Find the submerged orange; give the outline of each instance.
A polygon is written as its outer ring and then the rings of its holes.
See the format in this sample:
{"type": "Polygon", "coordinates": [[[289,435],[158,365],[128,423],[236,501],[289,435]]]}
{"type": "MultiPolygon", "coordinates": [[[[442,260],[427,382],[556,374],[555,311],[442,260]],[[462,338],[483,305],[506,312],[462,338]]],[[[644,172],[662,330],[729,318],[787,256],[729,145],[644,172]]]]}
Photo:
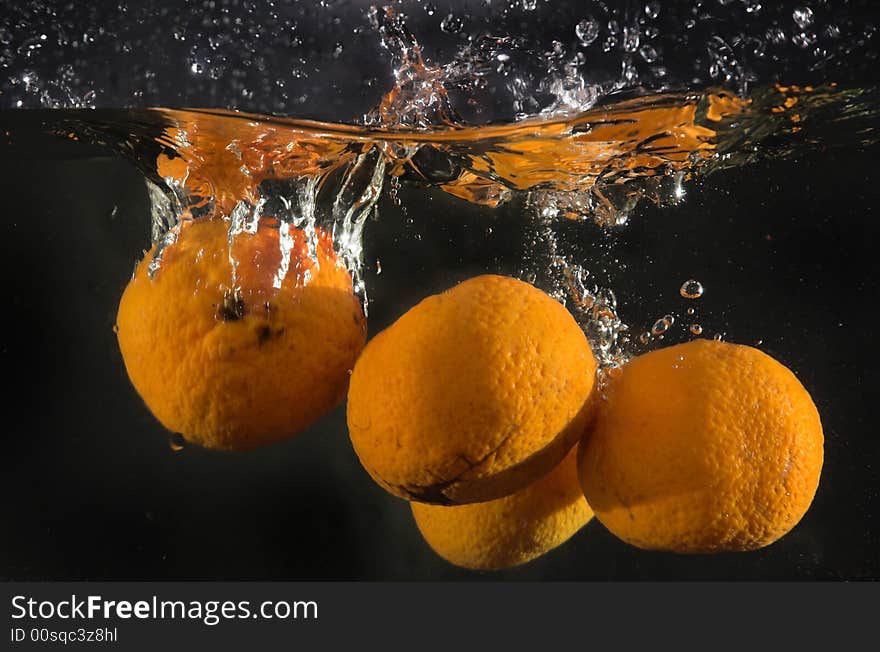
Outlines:
{"type": "Polygon", "coordinates": [[[347,417],[351,441],[364,467],[380,485],[393,494],[412,500],[441,504],[460,504],[497,499],[521,489],[556,466],[583,433],[591,414],[596,362],[583,331],[563,305],[535,287],[514,278],[486,275],[472,278],[443,293],[426,298],[368,343],[354,369],[348,396],[347,417]]]}
{"type": "Polygon", "coordinates": [[[176,240],[164,249],[152,280],[149,271],[155,248],[140,262],[120,301],[117,319],[118,340],[129,378],[151,411],[167,429],[181,433],[187,440],[211,448],[245,450],[284,439],[305,428],[340,402],[346,392],[349,374],[365,340],[365,320],[348,271],[337,258],[328,234],[318,233],[315,259],[310,258],[304,232],[265,218],[252,231],[229,237],[229,222],[219,218],[181,222],[172,234],[176,240]]]}
{"type": "Polygon", "coordinates": [[[679,552],[708,552],[749,550],[768,545],[792,529],[807,511],[816,492],[823,461],[824,438],[819,414],[808,392],[789,369],[756,348],[709,340],[697,340],[651,352],[631,360],[609,387],[607,400],[600,405],[594,428],[581,445],[581,478],[586,498],[600,521],[616,536],[638,547],[679,552]]]}
{"type": "Polygon", "coordinates": [[[411,509],[420,532],[434,551],[452,564],[476,570],[497,570],[526,563],[565,543],[592,518],[592,512],[583,496],[578,477],[576,449],[572,449],[565,459],[548,474],[510,496],[491,501],[465,505],[445,506],[411,502],[411,509]]]}

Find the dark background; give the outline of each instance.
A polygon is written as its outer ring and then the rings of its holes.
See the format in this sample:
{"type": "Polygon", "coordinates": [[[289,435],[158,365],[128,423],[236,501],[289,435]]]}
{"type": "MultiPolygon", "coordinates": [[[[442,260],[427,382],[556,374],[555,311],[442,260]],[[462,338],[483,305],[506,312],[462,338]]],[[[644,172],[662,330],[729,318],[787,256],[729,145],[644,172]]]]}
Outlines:
{"type": "MultiPolygon", "coordinates": [[[[0,540],[0,577],[19,579],[299,579],[307,578],[418,579],[880,579],[878,516],[878,440],[875,421],[878,380],[876,348],[878,147],[817,151],[791,161],[766,162],[717,174],[690,186],[683,205],[663,209],[642,203],[626,227],[609,234],[588,223],[565,224],[565,237],[579,246],[586,266],[617,291],[623,319],[640,330],[670,311],[679,317],[669,340],[684,339],[684,308],[693,304],[707,335],[722,331],[729,341],[760,345],[794,370],[813,396],[823,420],[826,437],[825,465],[816,499],[802,522],[781,541],[754,553],[684,556],[639,551],[615,540],[595,519],[563,547],[519,569],[485,575],[459,570],[435,556],[419,536],[406,504],[382,492],[360,467],[347,438],[343,407],[287,443],[246,454],[224,454],[188,447],[177,453],[130,385],[112,331],[117,303],[139,253],[148,246],[149,208],[142,178],[128,162],[76,145],[51,149],[37,139],[34,150],[0,148],[3,314],[0,324],[0,358],[5,377],[0,487],[5,535],[0,540]],[[693,276],[708,288],[701,300],[688,303],[677,294],[680,284],[693,276]]],[[[375,333],[426,294],[481,271],[515,272],[530,254],[525,241],[530,228],[516,203],[497,211],[481,210],[441,193],[403,187],[401,209],[383,199],[379,220],[367,226],[367,260],[382,259],[382,276],[369,275],[371,332],[375,333]]]]}
{"type": "MultiPolygon", "coordinates": [[[[774,579],[880,579],[880,440],[874,420],[879,386],[876,329],[879,146],[802,149],[800,157],[721,172],[689,186],[686,201],[675,208],[640,204],[627,226],[609,234],[588,223],[561,223],[559,234],[598,281],[616,291],[622,317],[638,333],[669,312],[678,318],[665,343],[687,338],[685,308],[692,304],[706,335],[722,332],[729,341],[759,345],[795,371],[818,405],[826,435],[825,465],[816,499],[802,522],[782,540],[759,552],[689,557],[640,551],[615,540],[595,519],[565,545],[523,568],[486,575],[459,570],[434,555],[418,534],[406,504],[382,492],[360,467],[347,438],[343,406],[287,443],[246,454],[224,454],[188,447],[177,453],[129,383],[112,329],[118,301],[140,253],[149,246],[149,206],[141,174],[127,161],[83,145],[36,137],[6,139],[14,119],[0,111],[0,278],[3,282],[0,357],[6,383],[0,395],[2,414],[0,577],[14,579],[774,579]],[[698,302],[683,301],[677,290],[687,278],[698,278],[708,290],[698,302]]],[[[217,12],[235,6],[245,20],[226,29],[221,49],[207,54],[204,3],[153,0],[122,9],[63,2],[14,3],[0,13],[0,27],[9,38],[8,77],[0,78],[0,107],[47,106],[90,95],[98,106],[221,106],[346,121],[358,120],[390,85],[393,54],[380,48],[363,15],[367,2],[284,2],[276,13],[268,4],[217,2],[217,12]],[[66,85],[26,85],[19,74],[28,69],[49,81],[69,64],[73,72],[66,85]],[[191,73],[190,64],[207,56],[226,65],[217,79],[191,73]],[[49,36],[36,50],[27,45],[38,32],[49,36]]],[[[516,273],[543,260],[530,246],[534,229],[518,201],[491,212],[441,193],[403,186],[401,208],[382,198],[379,220],[366,226],[371,333],[375,334],[423,296],[480,272],[516,273]]],[[[793,2],[764,4],[763,13],[748,13],[745,3],[664,2],[656,26],[671,81],[724,83],[724,70],[712,76],[707,43],[719,33],[731,44],[744,69],[762,82],[838,80],[867,85],[876,84],[876,9],[870,0],[815,4],[815,26],[821,54],[794,46],[793,2]],[[750,41],[777,25],[787,38],[758,58],[750,41]],[[839,36],[823,31],[833,20],[839,36]]],[[[447,11],[471,13],[464,31],[519,35],[533,55],[520,68],[535,84],[547,71],[528,67],[556,40],[577,49],[572,26],[585,16],[636,20],[641,3],[617,3],[539,2],[537,13],[513,7],[495,17],[480,0],[435,3],[434,13],[414,2],[399,3],[430,59],[441,64],[454,61],[468,34],[446,34],[437,27],[447,11]]],[[[512,105],[503,78],[492,79],[475,121],[509,119],[512,105]]],[[[619,75],[622,51],[600,52],[605,32],[585,53],[584,73],[619,75]]],[[[649,65],[641,63],[642,81],[651,81],[649,65]]]]}
{"type": "Polygon", "coordinates": [[[624,61],[639,77],[628,81],[652,88],[725,84],[736,90],[777,80],[784,83],[857,82],[876,78],[880,17],[875,0],[778,1],[736,0],[360,0],[148,0],[85,3],[66,0],[42,0],[38,2],[5,2],[0,13],[0,108],[145,107],[219,107],[336,121],[359,121],[393,84],[393,68],[400,63],[400,47],[384,47],[368,16],[370,6],[391,5],[420,44],[427,63],[443,67],[454,105],[472,124],[511,119],[520,111],[534,113],[552,103],[553,92],[539,86],[550,77],[560,77],[578,55],[577,72],[589,84],[619,82],[624,61]],[[640,32],[640,46],[649,45],[657,52],[651,61],[624,48],[623,27],[640,32]],[[580,42],[574,27],[582,20],[596,20],[599,36],[587,46],[580,42]],[[514,110],[513,77],[523,81],[529,92],[522,106],[514,110]],[[468,82],[466,61],[474,63],[486,85],[477,88],[468,82]],[[810,10],[810,23],[799,27],[793,12],[810,10]],[[509,56],[504,74],[499,72],[495,53],[509,56]],[[451,15],[455,29],[442,26],[451,15]],[[644,10],[653,2],[655,17],[644,10]]]}

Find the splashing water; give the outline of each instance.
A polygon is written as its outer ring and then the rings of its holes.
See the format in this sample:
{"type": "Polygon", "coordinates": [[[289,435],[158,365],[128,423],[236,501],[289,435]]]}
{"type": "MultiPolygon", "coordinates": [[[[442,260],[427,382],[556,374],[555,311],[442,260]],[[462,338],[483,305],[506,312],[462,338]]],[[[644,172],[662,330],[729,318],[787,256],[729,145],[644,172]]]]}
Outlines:
{"type": "MultiPolygon", "coordinates": [[[[634,339],[619,316],[615,292],[593,281],[583,261],[562,252],[555,225],[570,220],[596,224],[605,233],[624,226],[641,200],[668,206],[683,200],[694,178],[768,157],[795,156],[806,147],[874,143],[879,100],[876,86],[848,82],[875,58],[873,26],[862,21],[869,5],[853,1],[837,13],[822,5],[787,10],[751,2],[698,3],[674,9],[653,1],[617,9],[595,2],[581,15],[565,15],[566,34],[542,43],[514,28],[523,18],[544,20],[535,3],[513,3],[492,19],[459,11],[425,13],[437,26],[429,35],[445,38],[446,63],[435,63],[409,28],[415,12],[376,7],[338,24],[358,26],[350,39],[331,38],[333,70],[369,49],[391,58],[390,90],[370,102],[357,126],[232,111],[244,108],[296,112],[307,100],[320,105],[328,88],[328,56],[297,55],[304,39],[291,8],[245,19],[229,30],[209,12],[200,24],[172,24],[173,50],[145,63],[139,58],[131,85],[114,97],[87,57],[70,58],[71,51],[99,54],[112,46],[122,60],[135,51],[134,25],[147,14],[122,4],[97,30],[75,31],[78,19],[66,10],[56,11],[47,31],[27,40],[9,25],[35,25],[49,7],[38,2],[16,7],[0,28],[0,67],[16,71],[0,87],[4,106],[65,109],[36,114],[40,126],[67,137],[108,146],[126,155],[145,173],[152,205],[152,240],[157,246],[149,269],[155,274],[181,220],[221,217],[229,221],[230,257],[235,239],[252,235],[269,216],[276,219],[282,256],[275,278],[278,286],[289,271],[289,228],[304,230],[314,260],[319,232],[328,232],[366,307],[363,232],[390,178],[395,196],[401,182],[437,190],[486,209],[521,200],[533,223],[537,246],[519,274],[547,290],[569,306],[587,332],[604,372],[618,368],[639,348],[661,340],[676,321],[671,313],[659,318],[634,339]],[[78,110],[100,104],[153,104],[157,98],[230,107],[226,109],[78,110]],[[281,29],[291,56],[270,58],[259,52],[257,27],[281,29]],[[169,93],[159,67],[178,60],[185,51],[187,82],[169,93]],[[775,80],[808,74],[816,85],[782,85],[775,80]],[[719,20],[737,15],[736,32],[718,33],[719,20]],[[283,62],[292,68],[283,74],[275,69],[283,62]],[[324,62],[310,71],[311,58],[324,62]],[[260,108],[256,98],[273,98],[260,108]]],[[[681,286],[680,295],[691,300],[702,295],[701,283],[691,280],[681,286]]],[[[371,91],[382,91],[378,73],[367,77],[371,91]]],[[[691,323],[689,333],[699,335],[703,328],[691,323]]]]}

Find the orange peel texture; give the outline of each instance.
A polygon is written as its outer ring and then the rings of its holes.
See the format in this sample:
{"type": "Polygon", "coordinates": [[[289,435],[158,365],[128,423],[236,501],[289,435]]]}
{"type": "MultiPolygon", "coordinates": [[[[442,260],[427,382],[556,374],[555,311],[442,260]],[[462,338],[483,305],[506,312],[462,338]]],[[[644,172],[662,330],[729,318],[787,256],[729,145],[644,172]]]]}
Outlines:
{"type": "Polygon", "coordinates": [[[459,504],[486,501],[512,494],[553,469],[582,435],[590,417],[596,365],[589,343],[573,317],[559,302],[525,282],[507,277],[489,275],[474,277],[445,292],[426,298],[369,342],[354,368],[348,396],[347,417],[351,441],[364,467],[383,488],[406,499],[439,504],[459,504]]]}
{"type": "Polygon", "coordinates": [[[455,565],[475,570],[496,570],[520,565],[537,558],[566,542],[592,518],[592,512],[583,496],[578,477],[576,449],[572,449],[563,461],[547,475],[510,496],[487,502],[456,506],[442,506],[411,502],[411,508],[415,521],[424,539],[438,555],[455,565]]]}
{"type": "Polygon", "coordinates": [[[282,440],[304,429],[340,402],[346,392],[350,370],[366,339],[365,322],[359,299],[353,294],[351,276],[335,255],[329,235],[318,233],[317,262],[309,258],[304,232],[263,218],[255,233],[240,232],[229,245],[228,222],[219,218],[183,222],[175,228],[176,241],[162,252],[161,263],[151,280],[148,270],[154,251],[150,251],[140,262],[121,299],[117,319],[118,341],[130,380],[151,411],[167,429],[181,433],[187,440],[210,448],[244,450],[282,440]],[[285,268],[281,242],[291,252],[285,268]]]}
{"type": "Polygon", "coordinates": [[[600,406],[592,433],[582,442],[580,468],[584,493],[597,518],[616,536],[640,548],[689,553],[753,550],[768,545],[790,531],[806,513],[817,489],[823,460],[823,433],[818,412],[808,393],[789,369],[756,348],[709,340],[695,340],[688,343],[657,350],[633,359],[610,385],[606,402],[600,406]]]}

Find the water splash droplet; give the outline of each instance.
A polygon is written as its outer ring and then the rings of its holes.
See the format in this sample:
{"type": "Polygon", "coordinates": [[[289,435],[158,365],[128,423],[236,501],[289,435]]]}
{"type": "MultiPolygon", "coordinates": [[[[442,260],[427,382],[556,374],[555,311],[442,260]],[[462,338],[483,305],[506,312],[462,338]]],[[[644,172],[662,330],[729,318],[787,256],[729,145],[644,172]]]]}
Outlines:
{"type": "Polygon", "coordinates": [[[638,26],[634,25],[630,26],[624,26],[623,31],[623,47],[626,52],[634,52],[639,48],[640,40],[640,34],[638,26]]]}
{"type": "Polygon", "coordinates": [[[792,36],[792,42],[797,46],[803,49],[806,49],[816,42],[817,38],[815,33],[811,32],[802,32],[792,36]]]}
{"type": "Polygon", "coordinates": [[[450,13],[440,22],[440,28],[443,32],[452,34],[461,32],[463,28],[463,23],[462,19],[450,13]]]}
{"type": "Polygon", "coordinates": [[[804,29],[813,23],[813,11],[808,7],[799,7],[794,9],[792,16],[794,21],[802,31],[804,29]]]}
{"type": "Polygon", "coordinates": [[[653,325],[650,332],[652,336],[657,337],[663,335],[670,328],[672,324],[668,319],[668,315],[657,320],[653,325]]]}
{"type": "Polygon", "coordinates": [[[704,288],[700,282],[693,279],[689,279],[682,284],[679,291],[682,297],[688,299],[696,299],[701,297],[704,292],[704,288]]]}
{"type": "Polygon", "coordinates": [[[690,324],[689,331],[694,335],[701,335],[703,331],[702,325],[694,323],[696,324],[690,324]]]}
{"type": "Polygon", "coordinates": [[[579,22],[575,28],[576,35],[582,46],[588,46],[594,42],[598,36],[599,32],[599,23],[592,17],[587,17],[579,22]]]}
{"type": "Polygon", "coordinates": [[[778,27],[774,27],[767,30],[765,36],[768,41],[773,44],[780,44],[786,41],[786,33],[782,29],[778,27]]]}
{"type": "Polygon", "coordinates": [[[646,44],[640,48],[639,53],[642,58],[645,62],[650,63],[654,62],[658,58],[658,54],[656,49],[652,45],[646,44]]]}
{"type": "Polygon", "coordinates": [[[173,452],[177,452],[182,451],[185,447],[185,440],[182,434],[178,433],[173,433],[169,435],[168,441],[169,447],[173,452]]]}

